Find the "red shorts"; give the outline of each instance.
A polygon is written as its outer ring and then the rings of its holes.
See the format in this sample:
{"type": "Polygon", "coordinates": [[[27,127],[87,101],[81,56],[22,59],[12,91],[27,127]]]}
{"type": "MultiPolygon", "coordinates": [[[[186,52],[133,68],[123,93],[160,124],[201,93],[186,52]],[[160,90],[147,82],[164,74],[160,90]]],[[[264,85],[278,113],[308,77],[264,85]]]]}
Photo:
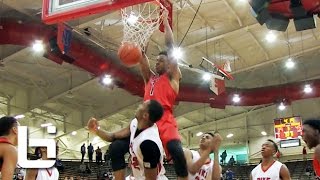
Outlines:
{"type": "Polygon", "coordinates": [[[181,138],[178,131],[177,123],[173,115],[170,110],[165,110],[163,115],[161,119],[156,123],[158,127],[161,140],[166,154],[167,158],[169,158],[169,154],[167,148],[167,143],[172,140],[180,140],[181,138]]]}

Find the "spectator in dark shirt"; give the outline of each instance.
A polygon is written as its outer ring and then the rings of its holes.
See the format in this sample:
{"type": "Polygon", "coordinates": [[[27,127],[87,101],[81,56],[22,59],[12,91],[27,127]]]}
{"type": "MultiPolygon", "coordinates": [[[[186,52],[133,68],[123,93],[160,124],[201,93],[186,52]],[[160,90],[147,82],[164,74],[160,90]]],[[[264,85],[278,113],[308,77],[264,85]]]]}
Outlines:
{"type": "Polygon", "coordinates": [[[94,149],[91,143],[89,143],[91,144],[87,147],[88,151],[89,162],[92,162],[93,158],[94,149]]]}
{"type": "Polygon", "coordinates": [[[81,147],[81,152],[82,156],[81,163],[84,161],[84,157],[86,153],[85,144],[84,142],[83,145],[81,147]]]}

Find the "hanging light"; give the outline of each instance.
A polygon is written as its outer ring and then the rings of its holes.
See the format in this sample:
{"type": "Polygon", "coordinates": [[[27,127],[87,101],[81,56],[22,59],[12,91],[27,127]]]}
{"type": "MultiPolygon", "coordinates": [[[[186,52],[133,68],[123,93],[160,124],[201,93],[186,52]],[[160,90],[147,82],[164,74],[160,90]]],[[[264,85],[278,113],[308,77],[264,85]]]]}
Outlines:
{"type": "Polygon", "coordinates": [[[42,41],[40,40],[35,40],[35,41],[32,46],[32,47],[35,53],[36,52],[37,53],[45,51],[44,50],[44,46],[42,41]]]}
{"type": "Polygon", "coordinates": [[[172,51],[172,55],[175,59],[180,60],[178,59],[182,59],[183,55],[183,52],[181,48],[179,47],[174,47],[172,51]]]}
{"type": "Polygon", "coordinates": [[[266,36],[265,39],[270,43],[274,42],[276,39],[276,35],[271,31],[269,31],[266,36]]]}
{"type": "Polygon", "coordinates": [[[210,73],[206,73],[202,75],[204,76],[202,77],[204,81],[209,81],[211,77],[210,73]]]}
{"type": "Polygon", "coordinates": [[[104,75],[103,79],[102,77],[102,82],[104,85],[108,85],[112,83],[112,79],[110,75],[104,75]]]}
{"type": "Polygon", "coordinates": [[[281,102],[278,107],[279,110],[282,111],[286,109],[286,107],[283,102],[281,102]]]}
{"type": "Polygon", "coordinates": [[[291,69],[295,66],[295,62],[291,59],[293,58],[290,58],[286,61],[285,66],[289,69],[291,69]]]}
{"type": "Polygon", "coordinates": [[[232,100],[234,100],[232,101],[236,103],[240,102],[241,98],[240,98],[239,94],[234,94],[232,100]]]}
{"type": "Polygon", "coordinates": [[[306,84],[304,88],[304,92],[307,93],[307,94],[312,92],[312,86],[311,88],[310,84],[306,84]]]}
{"type": "Polygon", "coordinates": [[[21,119],[25,117],[25,115],[21,114],[20,115],[16,115],[15,118],[17,119],[21,119]]]}
{"type": "Polygon", "coordinates": [[[229,134],[225,137],[230,138],[234,136],[235,135],[231,133],[229,134]]]}

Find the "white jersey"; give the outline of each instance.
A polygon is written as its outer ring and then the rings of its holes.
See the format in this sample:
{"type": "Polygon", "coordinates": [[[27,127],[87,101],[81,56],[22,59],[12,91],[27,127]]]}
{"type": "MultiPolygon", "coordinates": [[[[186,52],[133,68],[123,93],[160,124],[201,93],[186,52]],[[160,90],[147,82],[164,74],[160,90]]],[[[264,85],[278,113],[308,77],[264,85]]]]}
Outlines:
{"type": "Polygon", "coordinates": [[[280,170],[283,164],[282,163],[278,161],[274,161],[274,163],[268,168],[264,171],[262,168],[261,163],[257,166],[251,171],[252,179],[253,180],[280,180],[280,170]]]}
{"type": "MultiPolygon", "coordinates": [[[[212,175],[212,169],[214,161],[210,160],[211,161],[203,165],[197,173],[193,175],[189,173],[188,178],[190,180],[210,180],[212,175]]],[[[192,161],[193,163],[200,159],[200,153],[198,151],[190,150],[192,154],[192,161]]]]}
{"type": "Polygon", "coordinates": [[[37,177],[36,180],[58,180],[59,178],[59,173],[56,167],[51,167],[53,168],[42,169],[38,169],[37,177]]]}
{"type": "Polygon", "coordinates": [[[144,170],[144,166],[146,166],[143,161],[143,156],[140,148],[140,144],[144,141],[146,140],[150,140],[156,143],[160,151],[160,162],[158,165],[158,174],[157,179],[160,180],[167,180],[167,177],[163,174],[165,174],[165,170],[163,164],[164,154],[164,150],[160,138],[157,126],[156,124],[144,130],[136,137],[134,137],[138,126],[138,122],[136,118],[131,121],[130,128],[131,135],[130,138],[130,142],[129,151],[131,155],[131,163],[132,173],[135,179],[143,180],[145,179],[144,170]]]}

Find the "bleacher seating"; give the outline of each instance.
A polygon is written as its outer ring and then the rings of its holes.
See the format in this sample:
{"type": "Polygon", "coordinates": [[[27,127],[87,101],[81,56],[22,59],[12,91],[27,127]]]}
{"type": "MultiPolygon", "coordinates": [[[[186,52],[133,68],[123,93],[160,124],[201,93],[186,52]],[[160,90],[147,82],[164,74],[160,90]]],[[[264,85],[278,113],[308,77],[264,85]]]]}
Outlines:
{"type": "MultiPolygon", "coordinates": [[[[112,179],[107,177],[103,177],[103,174],[107,173],[108,174],[112,174],[112,170],[110,164],[104,163],[99,165],[94,162],[91,163],[91,173],[84,172],[80,172],[80,165],[81,165],[80,161],[63,161],[64,171],[60,173],[60,179],[64,180],[66,176],[67,177],[73,177],[74,180],[77,179],[77,180],[81,179],[94,180],[101,179],[105,180],[112,179]]],[[[308,166],[312,167],[312,161],[290,161],[285,163],[289,170],[291,174],[292,180],[301,180],[314,179],[313,172],[308,175],[306,173],[306,167],[308,166]]],[[[223,166],[223,173],[228,169],[232,170],[236,176],[233,178],[240,180],[248,180],[252,170],[257,164],[253,164],[251,165],[243,165],[227,166],[223,166]]],[[[177,179],[174,168],[172,164],[165,164],[166,176],[171,180],[177,179]]],[[[127,175],[131,174],[131,169],[127,167],[127,175]]],[[[85,164],[89,164],[86,161],[85,164]]]]}

